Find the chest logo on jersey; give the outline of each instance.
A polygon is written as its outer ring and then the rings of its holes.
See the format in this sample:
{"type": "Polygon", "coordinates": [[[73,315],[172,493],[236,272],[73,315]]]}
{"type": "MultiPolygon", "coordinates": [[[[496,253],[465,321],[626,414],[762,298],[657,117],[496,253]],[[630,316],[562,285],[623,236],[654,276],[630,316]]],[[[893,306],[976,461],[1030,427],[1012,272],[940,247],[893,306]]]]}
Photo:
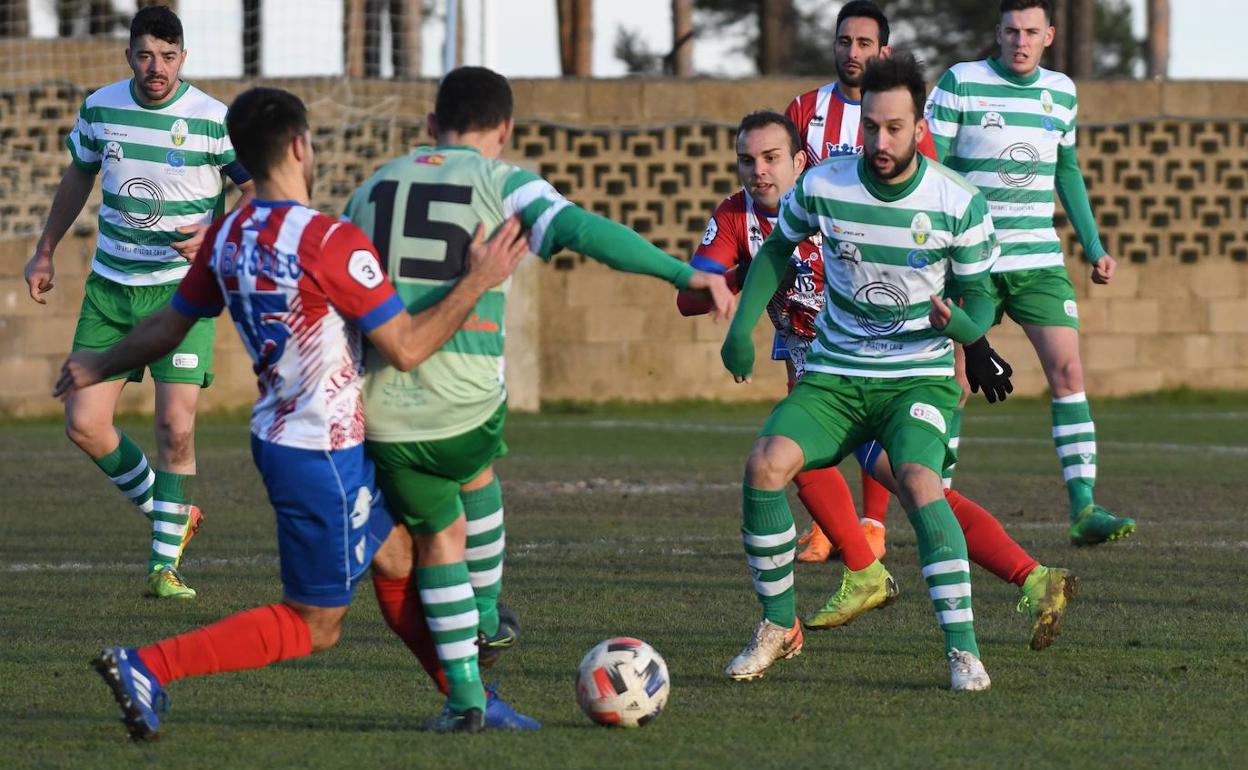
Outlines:
{"type": "Polygon", "coordinates": [[[180,147],[184,145],[189,135],[189,127],[186,121],[182,119],[177,119],[173,124],[170,131],[171,140],[175,147],[180,147]]]}
{"type": "Polygon", "coordinates": [[[1042,108],[1046,115],[1048,114],[1052,114],[1054,107],[1054,101],[1052,95],[1048,90],[1042,91],[1040,99],[1042,108]]]}
{"type": "Polygon", "coordinates": [[[430,155],[420,155],[415,158],[414,162],[419,164],[439,166],[443,165],[445,161],[445,156],[440,154],[434,154],[430,155]]]}
{"type": "Polygon", "coordinates": [[[855,266],[859,265],[862,260],[860,251],[854,243],[843,241],[838,242],[833,242],[831,246],[832,250],[835,255],[837,260],[848,262],[855,266]]]}
{"type": "Polygon", "coordinates": [[[915,244],[919,246],[924,246],[929,239],[932,231],[932,223],[930,218],[925,212],[917,212],[913,218],[910,227],[912,238],[915,244]]]}
{"type": "Polygon", "coordinates": [[[159,186],[151,181],[143,178],[132,178],[123,183],[118,190],[118,194],[122,199],[119,212],[126,223],[133,228],[142,229],[149,229],[159,221],[163,213],[164,199],[163,193],[159,186]]]}
{"type": "Polygon", "coordinates": [[[1038,175],[1040,162],[1040,151],[1033,145],[1023,142],[1010,145],[999,155],[998,174],[1002,181],[1010,187],[1021,188],[1029,186],[1038,175]]]}
{"type": "Polygon", "coordinates": [[[886,337],[900,330],[909,316],[910,300],[907,294],[900,288],[884,281],[876,281],[864,285],[857,290],[853,298],[854,308],[852,312],[864,332],[873,337],[886,337]]]}
{"type": "Polygon", "coordinates": [[[748,238],[751,244],[751,247],[755,249],[759,247],[765,239],[759,226],[755,225],[750,225],[748,233],[748,238]]]}
{"type": "Polygon", "coordinates": [[[105,145],[105,149],[103,155],[104,162],[113,162],[120,163],[124,158],[124,153],[120,144],[114,141],[110,141],[105,145]]]}
{"type": "Polygon", "coordinates": [[[980,124],[982,129],[1003,129],[1007,126],[1004,118],[1000,113],[993,111],[983,113],[980,124]]]}
{"type": "Polygon", "coordinates": [[[854,155],[861,154],[862,147],[845,142],[836,143],[826,142],[826,149],[825,158],[841,157],[849,155],[854,155]]]}
{"type": "Polygon", "coordinates": [[[702,245],[707,246],[711,244],[715,239],[717,235],[718,227],[716,220],[713,216],[709,221],[701,241],[702,245]]]}
{"type": "Polygon", "coordinates": [[[914,249],[907,253],[907,262],[908,266],[916,270],[920,270],[928,266],[930,262],[926,251],[919,249],[914,249]]]}
{"type": "Polygon", "coordinates": [[[825,121],[824,115],[816,113],[810,120],[810,125],[815,126],[823,126],[825,121]]]}

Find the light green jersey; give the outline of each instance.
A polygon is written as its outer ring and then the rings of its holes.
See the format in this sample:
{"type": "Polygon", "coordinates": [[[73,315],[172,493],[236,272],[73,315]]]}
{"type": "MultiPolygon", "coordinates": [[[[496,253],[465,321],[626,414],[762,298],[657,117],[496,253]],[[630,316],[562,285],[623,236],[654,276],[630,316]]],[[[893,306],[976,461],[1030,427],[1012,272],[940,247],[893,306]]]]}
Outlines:
{"type": "MultiPolygon", "coordinates": [[[[541,177],[500,160],[490,160],[468,147],[421,147],[383,166],[352,195],[344,216],[363,229],[377,247],[391,280],[413,314],[433,305],[447,295],[464,272],[468,246],[479,222],[489,235],[511,216],[518,216],[529,235],[530,250],[547,260],[557,248],[550,223],[570,203],[541,177]]],[[[393,442],[428,441],[459,435],[485,422],[505,399],[504,372],[504,310],[509,281],[485,293],[460,329],[440,350],[407,374],[387,365],[375,349],[368,350],[364,398],[367,436],[370,441],[393,442]]]]}
{"type": "Polygon", "coordinates": [[[927,120],[943,163],[960,173],[981,190],[987,199],[1001,248],[1001,257],[992,271],[997,272],[1064,266],[1062,247],[1053,223],[1055,176],[1058,172],[1059,154],[1073,151],[1076,141],[1077,96],[1075,84],[1067,75],[1041,68],[1026,78],[1013,74],[994,59],[956,64],[944,74],[930,95],[927,120]]]}
{"type": "Polygon", "coordinates": [[[109,280],[131,286],[168,284],[180,281],[190,266],[170,245],[188,237],[177,232],[178,227],[210,223],[223,210],[223,169],[236,161],[225,125],[226,106],[184,81],[170,102],[158,107],[146,107],[135,99],[132,81],[126,80],[103,87],[86,98],[66,142],[74,163],[91,174],[101,173],[102,201],[98,218],[98,240],[91,270],[109,280]]]}
{"type": "Polygon", "coordinates": [[[944,296],[948,273],[962,286],[985,285],[999,251],[985,197],[958,175],[938,163],[921,157],[915,174],[902,185],[884,185],[872,178],[860,156],[830,159],[805,173],[782,200],[776,228],[771,237],[794,244],[821,232],[826,302],[816,321],[817,334],[806,359],[806,370],[842,375],[878,377],[953,376],[952,340],[929,325],[930,296],[944,296]]]}

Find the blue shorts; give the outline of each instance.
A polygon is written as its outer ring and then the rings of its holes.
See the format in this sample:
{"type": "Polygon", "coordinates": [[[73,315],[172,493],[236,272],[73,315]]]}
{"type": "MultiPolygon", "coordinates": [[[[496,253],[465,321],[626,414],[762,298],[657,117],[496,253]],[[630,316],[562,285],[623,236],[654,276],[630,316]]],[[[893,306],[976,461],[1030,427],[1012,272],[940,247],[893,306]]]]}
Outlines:
{"type": "Polygon", "coordinates": [[[879,441],[873,440],[858,447],[854,452],[856,458],[862,469],[870,475],[873,471],[874,466],[883,452],[883,448],[879,441]]]}
{"type": "Polygon", "coordinates": [[[281,577],[286,598],[318,607],[340,607],[350,604],[353,589],[370,565],[373,556],[394,525],[375,483],[373,463],[366,458],[363,445],[336,451],[299,449],[263,441],[252,435],[252,453],[276,514],[281,577]]]}

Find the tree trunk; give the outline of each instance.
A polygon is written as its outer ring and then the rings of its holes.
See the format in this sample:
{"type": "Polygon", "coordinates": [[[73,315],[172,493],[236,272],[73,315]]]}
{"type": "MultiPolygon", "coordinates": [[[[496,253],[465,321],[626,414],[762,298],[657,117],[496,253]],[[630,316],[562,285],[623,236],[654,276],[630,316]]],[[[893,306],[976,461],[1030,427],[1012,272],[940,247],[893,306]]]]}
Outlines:
{"type": "Polygon", "coordinates": [[[677,77],[691,77],[693,73],[693,54],[694,50],[693,31],[693,0],[672,0],[673,39],[672,62],[672,73],[677,77]]]}
{"type": "Polygon", "coordinates": [[[759,0],[758,5],[760,35],[759,40],[758,65],[760,74],[765,75],[783,74],[791,71],[794,28],[793,0],[759,0]]]}
{"type": "Polygon", "coordinates": [[[0,37],[9,37],[20,38],[29,36],[28,10],[27,0],[3,0],[0,4],[0,37]]]}
{"type": "Polygon", "coordinates": [[[261,73],[261,28],[262,20],[260,4],[262,0],[243,0],[242,52],[243,56],[243,75],[250,78],[259,77],[261,73]]]}
{"type": "Polygon", "coordinates": [[[347,76],[353,78],[360,78],[364,76],[365,1],[366,0],[344,0],[345,5],[344,22],[344,64],[347,76]]]}
{"type": "Polygon", "coordinates": [[[1074,79],[1083,79],[1092,77],[1094,72],[1094,54],[1095,0],[1070,0],[1070,35],[1068,39],[1070,46],[1068,75],[1074,79]]]}
{"type": "Polygon", "coordinates": [[[1164,79],[1168,77],[1170,31],[1170,0],[1148,0],[1147,15],[1148,13],[1147,77],[1154,79],[1164,79]]]}
{"type": "Polygon", "coordinates": [[[382,14],[388,11],[387,4],[382,0],[366,0],[364,13],[365,17],[363,46],[364,66],[364,77],[372,79],[380,78],[381,74],[382,20],[382,14]]]}
{"type": "Polygon", "coordinates": [[[421,35],[423,19],[423,9],[421,0],[389,0],[389,11],[391,23],[392,62],[395,79],[419,79],[421,72],[421,35]]]}
{"type": "Polygon", "coordinates": [[[592,70],[592,56],[593,24],[592,0],[557,0],[560,47],[560,61],[562,74],[567,76],[590,77],[592,70]]]}
{"type": "Polygon", "coordinates": [[[1061,72],[1066,72],[1069,68],[1069,47],[1070,31],[1068,7],[1071,0],[1052,0],[1052,25],[1055,29],[1055,38],[1049,49],[1046,66],[1050,69],[1061,72]]]}

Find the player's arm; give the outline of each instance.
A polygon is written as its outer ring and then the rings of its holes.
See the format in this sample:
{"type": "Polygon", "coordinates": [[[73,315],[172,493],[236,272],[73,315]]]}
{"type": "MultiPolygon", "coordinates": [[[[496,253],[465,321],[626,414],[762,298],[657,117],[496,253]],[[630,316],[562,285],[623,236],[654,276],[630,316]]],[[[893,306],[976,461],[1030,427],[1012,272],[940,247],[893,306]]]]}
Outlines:
{"type": "MultiPolygon", "coordinates": [[[[708,291],[686,289],[678,291],[676,303],[678,310],[685,317],[704,315],[715,310],[714,300],[708,291]]],[[[723,276],[728,290],[735,294],[740,293],[741,287],[738,275],[740,271],[738,267],[734,267],[724,272],[719,274],[723,276]]]]}
{"type": "MultiPolygon", "coordinates": [[[[403,312],[403,305],[387,279],[377,285],[388,290],[388,298],[374,309],[360,316],[359,321],[369,340],[389,364],[403,371],[410,371],[436,352],[452,338],[486,291],[502,283],[512,274],[528,251],[528,243],[515,217],[508,219],[486,243],[483,238],[483,228],[479,225],[475,237],[468,250],[467,271],[450,292],[436,304],[413,315],[403,312]]],[[[372,268],[380,272],[380,262],[374,259],[372,268]]]]}
{"type": "Polygon", "coordinates": [[[1112,278],[1117,263],[1106,251],[1102,244],[1094,215],[1091,208],[1085,181],[1077,159],[1076,144],[1076,131],[1073,124],[1059,142],[1055,180],[1055,184],[1058,195],[1083,248],[1085,259],[1094,266],[1092,278],[1097,283],[1107,283],[1112,278]]]}
{"type": "Polygon", "coordinates": [[[958,94],[958,82],[952,70],[948,70],[943,75],[929,96],[926,117],[936,159],[942,162],[947,158],[957,134],[962,118],[961,100],[958,94]]]}
{"type": "Polygon", "coordinates": [[[750,263],[737,308],[721,350],[721,360],[737,382],[749,382],[754,362],[752,331],[767,304],[776,292],[790,265],[790,256],[799,244],[819,230],[817,220],[806,208],[803,176],[782,200],[776,226],[750,263]]]}
{"type": "MultiPolygon", "coordinates": [[[[741,289],[738,274],[744,277],[744,270],[738,270],[739,259],[742,249],[737,237],[739,229],[732,226],[731,198],[719,205],[711,216],[699,246],[689,263],[695,269],[724,276],[728,289],[735,294],[741,289]]],[[[677,293],[677,308],[683,316],[703,315],[714,310],[714,298],[706,291],[683,289],[677,293]]]]}
{"type": "Polygon", "coordinates": [[[974,343],[984,336],[994,321],[997,300],[991,279],[991,269],[999,256],[1000,251],[985,197],[977,191],[955,225],[954,238],[950,248],[950,273],[962,299],[960,307],[950,300],[932,295],[929,317],[932,327],[955,341],[965,345],[974,343]]]}
{"type": "Polygon", "coordinates": [[[88,164],[80,163],[77,157],[65,171],[55,194],[44,230],[37,244],[35,252],[25,266],[24,276],[31,299],[41,304],[47,304],[42,294],[53,289],[54,266],[53,261],[55,250],[82,210],[94,186],[95,173],[88,164]]]}
{"type": "Polygon", "coordinates": [[[690,265],[665,253],[629,228],[583,209],[568,201],[541,177],[520,169],[514,169],[504,182],[503,205],[505,216],[517,215],[529,234],[529,249],[545,259],[563,247],[578,252],[619,271],[657,277],[681,289],[708,290],[714,299],[717,317],[731,316],[736,301],[722,276],[697,270],[690,265]]]}

